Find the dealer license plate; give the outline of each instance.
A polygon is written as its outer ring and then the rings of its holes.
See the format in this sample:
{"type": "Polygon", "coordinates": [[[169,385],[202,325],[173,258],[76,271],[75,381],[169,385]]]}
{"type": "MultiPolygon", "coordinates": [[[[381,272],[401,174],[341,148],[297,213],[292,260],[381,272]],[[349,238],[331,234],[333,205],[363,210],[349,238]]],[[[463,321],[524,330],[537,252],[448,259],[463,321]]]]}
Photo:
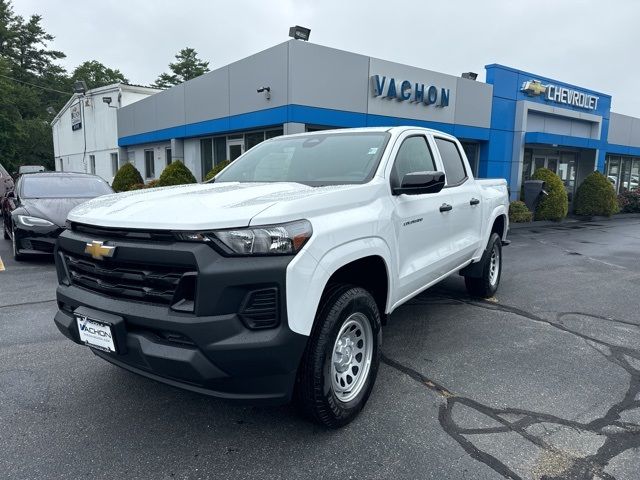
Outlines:
{"type": "Polygon", "coordinates": [[[113,336],[113,333],[110,325],[87,317],[83,315],[76,315],[80,340],[88,346],[108,352],[116,352],[113,336]]]}

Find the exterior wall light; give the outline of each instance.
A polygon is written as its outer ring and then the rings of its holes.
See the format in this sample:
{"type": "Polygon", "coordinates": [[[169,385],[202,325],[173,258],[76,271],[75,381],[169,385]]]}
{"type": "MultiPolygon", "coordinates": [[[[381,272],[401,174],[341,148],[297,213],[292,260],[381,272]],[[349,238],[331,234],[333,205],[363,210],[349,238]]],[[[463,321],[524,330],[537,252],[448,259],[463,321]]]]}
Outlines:
{"type": "Polygon", "coordinates": [[[310,36],[310,29],[304,27],[298,26],[294,26],[289,28],[289,36],[294,39],[308,41],[310,36]]]}

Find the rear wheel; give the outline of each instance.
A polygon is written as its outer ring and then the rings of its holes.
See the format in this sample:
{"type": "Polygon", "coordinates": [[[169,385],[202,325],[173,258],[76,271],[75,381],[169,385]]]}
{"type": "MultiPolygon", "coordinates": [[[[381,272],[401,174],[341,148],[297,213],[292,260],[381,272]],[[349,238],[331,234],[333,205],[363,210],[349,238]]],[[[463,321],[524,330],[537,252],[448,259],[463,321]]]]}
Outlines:
{"type": "Polygon", "coordinates": [[[502,264],[502,245],[500,236],[496,233],[492,233],[487,247],[480,262],[482,263],[481,277],[473,277],[465,276],[465,285],[470,295],[483,298],[490,298],[495,294],[498,288],[501,276],[502,264]]]}
{"type": "Polygon", "coordinates": [[[304,412],[314,420],[330,428],[337,428],[345,425],[352,421],[364,406],[374,385],[379,365],[381,336],[380,331],[380,317],[377,305],[370,293],[359,287],[341,285],[330,289],[323,298],[316,317],[313,330],[299,370],[296,388],[296,399],[304,412]]]}

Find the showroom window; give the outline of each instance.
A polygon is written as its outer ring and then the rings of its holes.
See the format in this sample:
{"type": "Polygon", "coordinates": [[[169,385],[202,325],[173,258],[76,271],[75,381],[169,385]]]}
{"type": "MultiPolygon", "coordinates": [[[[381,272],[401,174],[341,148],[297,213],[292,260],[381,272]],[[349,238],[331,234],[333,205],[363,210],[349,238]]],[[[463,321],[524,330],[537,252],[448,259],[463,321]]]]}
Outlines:
{"type": "Polygon", "coordinates": [[[89,155],[89,167],[91,175],[96,173],[96,162],[95,155],[89,155]]]}
{"type": "Polygon", "coordinates": [[[172,162],[172,149],[170,148],[166,148],[165,151],[165,156],[166,166],[170,165],[172,162]]]}
{"type": "Polygon", "coordinates": [[[627,191],[636,191],[639,189],[640,177],[640,157],[608,155],[606,161],[605,170],[607,178],[613,185],[617,193],[623,193],[627,191]]]}
{"type": "Polygon", "coordinates": [[[144,151],[145,159],[145,178],[149,179],[150,178],[155,178],[154,152],[152,149],[144,151]]]}

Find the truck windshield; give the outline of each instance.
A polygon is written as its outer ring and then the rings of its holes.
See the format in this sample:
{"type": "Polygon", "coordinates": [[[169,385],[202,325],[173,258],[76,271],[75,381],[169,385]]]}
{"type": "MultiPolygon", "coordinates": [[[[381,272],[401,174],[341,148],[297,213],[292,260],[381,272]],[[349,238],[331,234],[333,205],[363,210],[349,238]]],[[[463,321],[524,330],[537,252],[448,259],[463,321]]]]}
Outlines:
{"type": "Polygon", "coordinates": [[[366,183],[373,177],[390,135],[386,132],[332,132],[300,136],[276,138],[259,144],[230,165],[227,169],[216,177],[215,182],[294,182],[314,186],[366,183]]]}

